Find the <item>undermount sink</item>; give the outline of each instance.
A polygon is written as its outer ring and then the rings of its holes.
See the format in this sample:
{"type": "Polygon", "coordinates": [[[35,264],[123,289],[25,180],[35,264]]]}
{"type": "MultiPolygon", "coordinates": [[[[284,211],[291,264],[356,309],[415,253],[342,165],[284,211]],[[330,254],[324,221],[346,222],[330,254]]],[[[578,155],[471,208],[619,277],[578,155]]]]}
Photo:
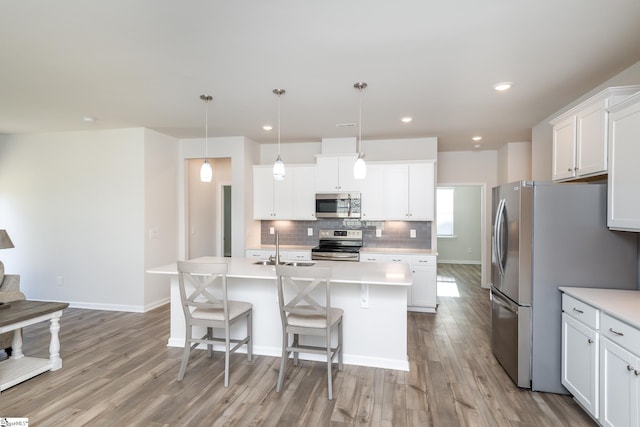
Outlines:
{"type": "MultiPolygon", "coordinates": [[[[273,260],[260,260],[255,262],[252,264],[258,265],[271,266],[275,265],[275,261],[273,260]]],[[[280,264],[284,264],[282,261],[280,264]]]]}
{"type": "Polygon", "coordinates": [[[315,262],[303,261],[294,261],[292,262],[288,262],[284,263],[288,266],[291,266],[306,267],[315,265],[315,262]]]}

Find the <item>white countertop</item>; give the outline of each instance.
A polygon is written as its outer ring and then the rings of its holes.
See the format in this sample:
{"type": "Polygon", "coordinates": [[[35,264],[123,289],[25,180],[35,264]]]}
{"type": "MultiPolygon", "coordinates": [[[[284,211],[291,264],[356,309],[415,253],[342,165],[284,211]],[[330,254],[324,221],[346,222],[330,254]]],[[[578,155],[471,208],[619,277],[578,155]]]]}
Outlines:
{"type": "MultiPolygon", "coordinates": [[[[368,284],[373,285],[400,286],[411,286],[413,278],[408,264],[402,263],[365,263],[338,261],[313,261],[316,265],[321,266],[327,265],[332,267],[332,283],[368,284]]],[[[228,267],[227,277],[234,278],[269,279],[275,280],[275,266],[255,265],[256,259],[233,257],[203,257],[192,260],[196,262],[227,263],[228,267]]],[[[149,269],[147,273],[177,275],[177,263],[166,265],[149,269]]]]}
{"type": "Polygon", "coordinates": [[[611,316],[640,329],[640,291],[636,290],[624,290],[591,288],[569,287],[560,287],[559,290],[565,293],[605,312],[611,316]]]}

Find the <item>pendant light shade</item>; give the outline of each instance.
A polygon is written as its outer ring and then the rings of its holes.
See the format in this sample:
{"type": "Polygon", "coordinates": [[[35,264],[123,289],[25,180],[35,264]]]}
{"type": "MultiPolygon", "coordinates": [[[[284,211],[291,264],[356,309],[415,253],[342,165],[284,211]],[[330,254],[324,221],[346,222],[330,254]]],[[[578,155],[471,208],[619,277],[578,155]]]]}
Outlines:
{"type": "Polygon", "coordinates": [[[359,89],[359,116],[357,150],[358,148],[358,157],[354,165],[354,178],[359,180],[366,179],[366,163],[364,159],[364,153],[362,153],[362,91],[367,87],[367,83],[362,82],[358,82],[354,84],[354,88],[359,89]]]}
{"type": "Polygon", "coordinates": [[[273,174],[274,180],[279,181],[285,180],[286,174],[285,166],[281,158],[280,148],[281,130],[281,115],[280,100],[281,96],[287,92],[283,89],[274,89],[272,92],[278,96],[278,137],[278,155],[273,167],[273,174]]]}
{"type": "Polygon", "coordinates": [[[207,158],[206,160],[205,158],[204,162],[201,167],[200,172],[200,180],[203,182],[210,182],[212,181],[213,171],[212,167],[207,158]]]}
{"type": "Polygon", "coordinates": [[[209,162],[207,154],[208,142],[208,103],[214,98],[209,95],[201,95],[199,98],[205,102],[205,158],[200,170],[200,178],[201,182],[211,182],[213,175],[213,170],[211,165],[209,162]]]}

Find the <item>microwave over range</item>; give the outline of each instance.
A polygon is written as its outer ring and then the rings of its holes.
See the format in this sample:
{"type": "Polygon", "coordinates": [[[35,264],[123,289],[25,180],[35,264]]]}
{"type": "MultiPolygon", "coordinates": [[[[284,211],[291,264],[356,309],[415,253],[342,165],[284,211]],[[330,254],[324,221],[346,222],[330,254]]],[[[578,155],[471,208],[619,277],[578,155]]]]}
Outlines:
{"type": "Polygon", "coordinates": [[[361,217],[361,200],[360,193],[356,192],[350,193],[316,194],[316,218],[355,218],[357,219],[361,217]]]}

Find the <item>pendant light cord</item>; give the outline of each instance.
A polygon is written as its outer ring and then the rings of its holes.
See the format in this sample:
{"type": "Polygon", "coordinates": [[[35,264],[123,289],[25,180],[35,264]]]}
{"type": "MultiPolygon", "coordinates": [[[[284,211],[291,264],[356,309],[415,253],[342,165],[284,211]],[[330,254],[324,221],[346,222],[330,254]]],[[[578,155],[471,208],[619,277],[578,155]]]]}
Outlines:
{"type": "Polygon", "coordinates": [[[358,156],[360,157],[362,154],[362,91],[363,87],[359,87],[359,124],[358,129],[359,133],[358,138],[358,156]]]}
{"type": "Polygon", "coordinates": [[[208,106],[209,100],[205,98],[205,161],[208,157],[208,106]]]}
{"type": "Polygon", "coordinates": [[[278,93],[278,154],[279,158],[281,154],[280,148],[281,130],[281,93],[278,93]]]}

